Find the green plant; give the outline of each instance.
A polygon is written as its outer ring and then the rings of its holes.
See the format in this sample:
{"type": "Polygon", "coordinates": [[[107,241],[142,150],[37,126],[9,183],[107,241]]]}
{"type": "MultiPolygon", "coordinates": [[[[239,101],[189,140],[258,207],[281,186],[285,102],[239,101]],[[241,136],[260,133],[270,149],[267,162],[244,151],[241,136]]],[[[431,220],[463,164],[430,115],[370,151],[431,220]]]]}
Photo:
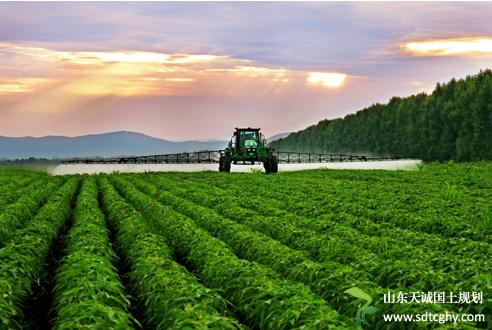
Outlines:
{"type": "MultiPolygon", "coordinates": [[[[229,317],[228,302],[215,291],[202,286],[194,276],[173,260],[173,253],[163,238],[150,232],[150,228],[155,226],[144,220],[141,214],[123,200],[105,176],[100,176],[97,180],[103,196],[103,203],[108,213],[108,218],[116,232],[116,241],[122,253],[129,262],[132,270],[129,276],[135,288],[141,294],[137,297],[145,308],[146,322],[158,329],[172,329],[206,328],[243,329],[235,320],[229,317]]],[[[135,206],[143,210],[156,211],[155,202],[150,199],[139,199],[135,206]]],[[[132,189],[120,181],[112,178],[127,198],[132,189]]]]}
{"type": "MultiPolygon", "coordinates": [[[[380,314],[441,312],[483,314],[492,308],[492,302],[486,299],[480,304],[383,304],[383,294],[403,292],[445,292],[488,291],[492,282],[492,266],[488,257],[492,248],[492,219],[489,189],[492,185],[489,163],[450,163],[430,167],[424,176],[411,171],[318,170],[283,172],[283,176],[249,175],[224,176],[214,172],[181,173],[129,173],[85,175],[73,211],[70,206],[77,190],[77,176],[51,177],[26,171],[0,170],[0,231],[7,231],[0,254],[0,328],[16,328],[16,320],[23,325],[21,315],[30,313],[30,289],[36,294],[45,273],[50,249],[60,250],[65,242],[65,255],[58,269],[53,297],[54,329],[77,328],[77,324],[89,328],[128,328],[138,326],[128,311],[135,311],[144,328],[241,328],[236,317],[247,327],[266,330],[293,329],[320,329],[355,327],[356,313],[361,323],[366,319],[372,329],[398,330],[409,326],[397,322],[385,323],[380,314]],[[366,303],[342,293],[356,286],[371,295],[378,313],[371,315],[360,310],[366,303]],[[120,273],[114,268],[115,250],[127,264],[128,274],[120,273]],[[65,225],[70,229],[60,242],[60,236],[65,225]],[[466,175],[470,175],[472,184],[466,186],[466,175]],[[129,310],[127,299],[135,305],[129,310]]],[[[460,323],[460,329],[492,328],[492,320],[477,323],[460,323]]],[[[416,324],[413,329],[454,328],[454,324],[416,324]]]]}
{"type": "MultiPolygon", "coordinates": [[[[159,182],[153,183],[160,189],[166,191],[163,198],[158,200],[195,220],[198,224],[230,245],[238,256],[267,265],[290,279],[307,284],[313,291],[332,304],[338,304],[345,315],[355,314],[354,306],[341,301],[336,294],[341,287],[349,287],[354,281],[374,292],[379,292],[383,290],[369,280],[372,276],[381,275],[382,267],[386,273],[394,273],[399,266],[397,260],[391,268],[384,262],[377,262],[377,257],[372,254],[346,243],[332,244],[324,235],[320,237],[316,232],[306,232],[286,221],[278,221],[286,216],[285,212],[279,212],[280,217],[263,219],[247,210],[236,206],[234,199],[227,193],[213,199],[214,192],[200,194],[200,187],[191,184],[189,179],[186,183],[173,182],[162,177],[159,182]],[[264,238],[259,240],[260,235],[251,235],[245,227],[233,225],[204,208],[197,207],[186,201],[172,196],[184,197],[198,204],[203,204],[227,213],[232,218],[270,236],[291,247],[310,252],[319,263],[314,263],[264,238]],[[365,267],[373,268],[374,275],[365,272],[365,267]],[[357,263],[359,258],[363,258],[367,262],[357,263]],[[247,245],[249,251],[239,250],[247,245]],[[338,262],[342,262],[347,265],[343,268],[338,262]],[[176,188],[178,184],[184,188],[176,188]],[[224,207],[219,207],[222,202],[224,207]]],[[[360,237],[359,244],[366,247],[367,239],[352,231],[349,235],[348,228],[336,225],[330,235],[340,235],[346,231],[345,241],[360,237]]],[[[138,188],[154,197],[156,188],[140,180],[132,179],[138,188]]],[[[385,259],[391,256],[395,259],[400,258],[400,251],[394,255],[390,254],[390,244],[386,244],[387,255],[385,259]]],[[[262,201],[249,198],[245,206],[253,207],[262,201]]],[[[412,264],[413,269],[428,269],[427,264],[412,264]]],[[[261,204],[261,211],[268,213],[275,209],[261,204]]],[[[373,250],[380,249],[379,240],[375,240],[373,250]]],[[[380,276],[380,282],[385,281],[385,276],[380,276]]],[[[391,306],[386,306],[385,311],[391,310],[391,306]]],[[[310,220],[302,225],[309,226],[310,220]]],[[[419,289],[429,289],[429,287],[422,287],[419,289]]],[[[421,279],[415,279],[416,283],[421,279]]],[[[297,217],[296,222],[301,220],[297,217]]]]}
{"type": "Polygon", "coordinates": [[[458,193],[457,186],[455,185],[451,185],[447,182],[444,183],[448,186],[447,187],[445,194],[445,199],[446,199],[452,202],[457,202],[459,194],[458,193]]]}
{"type": "Polygon", "coordinates": [[[112,248],[104,216],[99,208],[97,199],[98,191],[93,177],[86,176],[83,181],[73,214],[73,224],[65,240],[66,244],[66,255],[57,271],[56,279],[57,283],[54,289],[54,303],[52,308],[57,314],[54,329],[65,329],[84,326],[90,327],[105,328],[118,328],[133,329],[132,323],[139,324],[129,312],[130,303],[126,295],[115,268],[112,264],[116,259],[116,255],[112,248]]]}
{"type": "Polygon", "coordinates": [[[484,230],[488,233],[490,233],[492,230],[492,218],[490,209],[488,205],[487,205],[485,209],[482,210],[482,226],[484,230]]]}
{"type": "Polygon", "coordinates": [[[12,235],[18,230],[24,228],[28,221],[35,213],[48,199],[53,192],[64,182],[64,178],[55,178],[52,180],[39,180],[22,189],[19,192],[20,197],[16,203],[8,204],[0,215],[0,245],[5,244],[12,235]]]}
{"type": "Polygon", "coordinates": [[[263,173],[262,169],[258,168],[249,168],[250,172],[254,174],[259,174],[263,173]]]}
{"type": "Polygon", "coordinates": [[[24,228],[12,234],[10,239],[0,251],[0,298],[0,328],[9,328],[17,326],[16,320],[23,314],[20,306],[30,292],[32,284],[38,282],[51,246],[58,237],[70,214],[72,199],[79,185],[79,176],[75,176],[70,179],[57,191],[51,195],[48,201],[30,220],[24,228]]]}
{"type": "Polygon", "coordinates": [[[382,243],[380,248],[380,252],[381,254],[385,254],[388,253],[388,237],[384,236],[385,237],[381,237],[381,243],[382,243]]]}
{"type": "MultiPolygon", "coordinates": [[[[151,197],[145,198],[119,178],[113,178],[113,182],[129,201],[136,205],[142,202],[153,203],[156,207],[147,207],[143,209],[146,219],[152,219],[158,224],[161,219],[167,219],[165,225],[161,231],[166,237],[173,249],[182,255],[199,271],[199,275],[207,287],[223,290],[225,297],[235,305],[235,312],[243,318],[248,326],[270,329],[277,329],[284,326],[295,327],[305,326],[309,328],[318,320],[323,319],[323,325],[343,323],[354,328],[355,324],[346,317],[339,316],[322,300],[313,296],[299,283],[280,279],[277,273],[269,268],[253,262],[237,258],[235,254],[252,256],[262,263],[272,261],[271,266],[288,271],[286,266],[305,261],[304,271],[314,266],[302,254],[290,252],[278,244],[252,232],[244,227],[237,225],[190,203],[174,196],[168,192],[169,185],[156,184],[161,191],[158,201],[170,207],[159,206],[151,197]],[[206,228],[228,242],[234,250],[232,251],[222,242],[214,238],[196,224],[206,228]],[[193,221],[178,212],[183,213],[195,220],[193,221]],[[268,317],[263,313],[266,308],[268,312],[268,317]],[[219,234],[218,229],[222,229],[219,234]]],[[[156,189],[143,180],[132,180],[138,188],[150,196],[155,196],[156,189]]],[[[308,278],[304,273],[304,281],[308,278]]]]}

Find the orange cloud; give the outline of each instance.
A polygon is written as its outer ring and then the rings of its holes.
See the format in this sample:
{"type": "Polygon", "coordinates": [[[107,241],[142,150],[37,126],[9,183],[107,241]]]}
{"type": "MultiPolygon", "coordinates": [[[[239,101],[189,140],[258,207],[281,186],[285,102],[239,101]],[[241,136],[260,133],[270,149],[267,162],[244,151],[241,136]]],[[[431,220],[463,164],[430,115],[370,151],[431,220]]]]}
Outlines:
{"type": "MultiPolygon", "coordinates": [[[[187,95],[195,93],[199,85],[207,84],[216,85],[217,80],[222,82],[234,80],[244,83],[248,80],[255,79],[257,84],[286,83],[289,70],[260,67],[253,65],[250,60],[234,59],[227,56],[183,54],[168,54],[145,52],[71,52],[57,51],[43,48],[27,47],[8,44],[0,44],[0,55],[4,53],[13,53],[24,61],[31,63],[30,69],[20,73],[30,78],[23,78],[23,83],[15,82],[7,82],[0,85],[0,92],[9,93],[22,91],[27,92],[41,90],[48,86],[35,82],[36,78],[29,77],[33,73],[32,66],[39,72],[43,72],[43,68],[49,63],[50,74],[57,73],[58,77],[52,79],[64,81],[58,88],[60,92],[67,94],[93,96],[111,95],[128,96],[159,95],[187,95]]],[[[224,88],[218,88],[219,93],[224,88]]]]}
{"type": "Polygon", "coordinates": [[[468,38],[464,39],[447,39],[408,43],[401,46],[405,51],[414,55],[435,56],[458,55],[488,53],[492,53],[492,39],[486,38],[468,38]]]}
{"type": "MultiPolygon", "coordinates": [[[[204,94],[227,95],[248,92],[277,94],[282,90],[282,86],[292,82],[305,84],[298,78],[305,73],[292,71],[285,69],[269,68],[255,65],[252,61],[243,59],[234,59],[227,56],[184,54],[164,54],[160,53],[123,51],[115,52],[70,52],[0,43],[0,56],[6,53],[15,54],[18,60],[30,63],[30,68],[18,72],[26,78],[19,78],[14,81],[0,82],[0,93],[27,92],[36,92],[52,86],[48,82],[55,82],[60,93],[72,95],[99,96],[107,95],[128,96],[163,95],[191,95],[204,94]],[[51,75],[56,77],[48,79],[33,77],[33,72],[42,75],[51,75]]],[[[310,72],[305,86],[339,87],[346,78],[346,74],[310,72]]]]}
{"type": "Polygon", "coordinates": [[[313,72],[310,72],[307,79],[307,83],[311,85],[321,85],[324,87],[337,87],[341,85],[344,81],[347,76],[346,74],[334,73],[313,72]]]}
{"type": "Polygon", "coordinates": [[[0,94],[10,93],[27,92],[33,91],[50,85],[53,80],[52,79],[36,78],[26,78],[8,79],[0,79],[0,94]]]}
{"type": "Polygon", "coordinates": [[[318,86],[334,88],[341,86],[346,78],[346,74],[334,73],[292,71],[282,68],[270,68],[245,59],[236,59],[226,56],[187,54],[165,54],[161,53],[121,51],[117,52],[70,52],[0,43],[0,58],[10,58],[10,67],[0,67],[0,79],[0,100],[19,100],[12,112],[51,114],[62,114],[71,113],[106,96],[129,97],[164,96],[207,97],[230,99],[244,98],[249,99],[261,97],[286,97],[303,89],[312,89],[317,92],[325,92],[318,86]],[[8,78],[5,72],[17,74],[16,78],[8,78]]]}

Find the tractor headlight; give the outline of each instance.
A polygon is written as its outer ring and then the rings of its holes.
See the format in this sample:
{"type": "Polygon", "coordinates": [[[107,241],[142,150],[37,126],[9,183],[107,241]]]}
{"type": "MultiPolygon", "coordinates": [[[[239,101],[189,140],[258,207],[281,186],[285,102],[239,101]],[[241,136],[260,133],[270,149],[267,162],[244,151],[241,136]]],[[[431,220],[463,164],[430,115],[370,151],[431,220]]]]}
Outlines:
{"type": "Polygon", "coordinates": [[[255,155],[256,151],[257,148],[255,147],[249,147],[245,149],[247,150],[246,151],[249,156],[251,156],[255,155]]]}

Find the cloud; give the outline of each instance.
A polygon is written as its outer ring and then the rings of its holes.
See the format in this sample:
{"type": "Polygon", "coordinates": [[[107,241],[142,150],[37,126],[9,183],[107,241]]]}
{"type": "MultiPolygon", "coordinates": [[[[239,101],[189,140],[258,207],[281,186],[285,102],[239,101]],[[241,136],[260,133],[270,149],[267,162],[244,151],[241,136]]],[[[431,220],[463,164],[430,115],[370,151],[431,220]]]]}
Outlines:
{"type": "Polygon", "coordinates": [[[405,96],[432,89],[436,82],[466,76],[490,65],[489,52],[484,56],[455,56],[416,56],[399,47],[412,43],[473,38],[492,39],[492,25],[488,23],[492,4],[485,2],[283,2],[36,2],[30,3],[0,2],[0,127],[2,133],[14,136],[53,134],[73,135],[127,129],[171,139],[206,138],[228,138],[231,126],[261,126],[272,134],[301,129],[322,119],[344,116],[376,102],[387,102],[391,96],[405,96]]]}
{"type": "Polygon", "coordinates": [[[420,42],[414,42],[401,46],[407,52],[413,55],[433,56],[462,55],[468,56],[471,54],[488,53],[492,53],[492,39],[482,38],[469,38],[465,39],[455,39],[435,40],[420,42]]]}
{"type": "Polygon", "coordinates": [[[347,76],[346,74],[331,73],[311,72],[310,72],[307,79],[307,83],[312,85],[316,85],[320,84],[326,87],[337,87],[341,85],[347,76]]]}
{"type": "MultiPolygon", "coordinates": [[[[38,47],[29,47],[21,45],[2,43],[0,47],[0,57],[4,54],[15,54],[14,60],[31,62],[29,70],[18,69],[23,78],[9,79],[0,84],[0,93],[27,92],[39,92],[50,89],[56,85],[56,92],[63,94],[69,104],[70,95],[99,96],[108,95],[131,96],[158,95],[179,95],[184,96],[209,95],[222,96],[272,93],[277,94],[289,84],[306,84],[310,86],[322,85],[332,87],[339,87],[345,78],[346,74],[330,73],[313,73],[261,66],[248,59],[236,59],[224,55],[192,54],[168,54],[130,50],[114,52],[96,52],[62,51],[38,47]],[[58,76],[49,79],[32,76],[34,66],[37,76],[49,75],[42,70],[45,66],[51,71],[58,72],[58,76]],[[302,82],[303,76],[308,78],[302,82]]],[[[61,111],[60,106],[67,102],[53,102],[59,104],[50,111],[61,111]]]]}
{"type": "Polygon", "coordinates": [[[44,88],[53,84],[53,79],[37,78],[15,78],[11,79],[7,78],[0,78],[0,97],[2,94],[15,93],[21,93],[30,92],[44,88]]]}

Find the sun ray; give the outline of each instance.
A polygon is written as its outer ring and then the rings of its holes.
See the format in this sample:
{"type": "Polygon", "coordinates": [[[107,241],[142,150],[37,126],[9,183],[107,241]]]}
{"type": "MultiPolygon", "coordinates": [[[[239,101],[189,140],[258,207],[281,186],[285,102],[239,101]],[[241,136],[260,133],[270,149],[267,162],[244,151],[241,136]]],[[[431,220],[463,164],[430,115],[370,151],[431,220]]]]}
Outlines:
{"type": "MultiPolygon", "coordinates": [[[[49,66],[51,71],[45,70],[45,75],[55,71],[62,74],[57,80],[64,82],[58,87],[61,92],[76,95],[92,95],[99,96],[112,94],[122,96],[165,95],[187,95],[198,92],[196,86],[211,85],[218,87],[215,92],[220,92],[225,81],[235,80],[244,83],[252,83],[264,87],[270,83],[287,83],[290,70],[270,68],[254,65],[251,60],[230,58],[226,55],[190,54],[179,53],[169,54],[150,52],[125,51],[109,52],[90,52],[60,51],[37,47],[29,47],[10,44],[0,43],[0,56],[4,53],[13,53],[29,62],[40,72],[49,66]]],[[[37,91],[44,88],[40,85],[22,84],[15,81],[0,82],[0,93],[24,91],[37,91]]]]}

